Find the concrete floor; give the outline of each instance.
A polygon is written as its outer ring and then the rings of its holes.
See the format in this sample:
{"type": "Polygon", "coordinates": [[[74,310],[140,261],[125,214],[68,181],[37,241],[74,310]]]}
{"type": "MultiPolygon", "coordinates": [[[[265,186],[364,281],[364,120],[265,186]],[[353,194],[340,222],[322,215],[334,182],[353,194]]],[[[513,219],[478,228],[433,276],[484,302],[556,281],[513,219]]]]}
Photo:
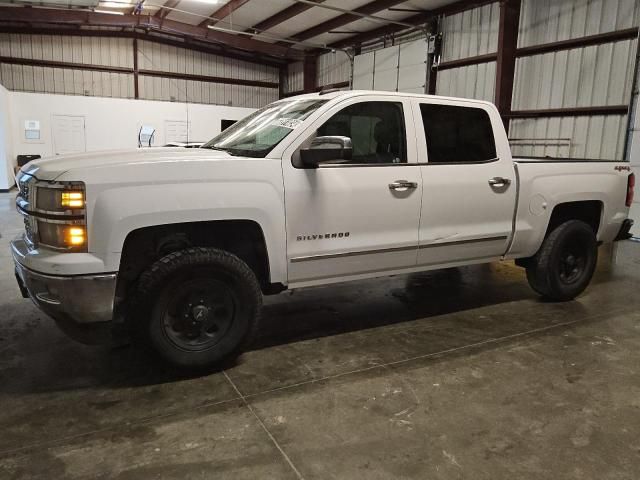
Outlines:
{"type": "Polygon", "coordinates": [[[20,299],[6,243],[21,229],[20,219],[13,209],[13,194],[0,194],[0,418],[0,478],[156,478],[459,479],[636,479],[640,477],[640,245],[625,241],[612,251],[603,250],[595,283],[576,302],[544,303],[529,289],[522,271],[511,264],[497,264],[381,279],[284,294],[267,299],[259,343],[226,371],[189,379],[160,367],[129,348],[114,350],[83,346],[68,339],[27,300],[20,299]]]}

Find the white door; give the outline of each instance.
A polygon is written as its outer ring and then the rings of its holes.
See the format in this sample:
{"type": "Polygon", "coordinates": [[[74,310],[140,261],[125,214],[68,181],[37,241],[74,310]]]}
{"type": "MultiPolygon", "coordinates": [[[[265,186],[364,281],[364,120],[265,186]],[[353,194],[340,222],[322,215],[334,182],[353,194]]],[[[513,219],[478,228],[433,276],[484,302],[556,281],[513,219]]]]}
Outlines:
{"type": "Polygon", "coordinates": [[[52,130],[54,151],[55,155],[84,152],[86,151],[85,126],[85,116],[53,115],[52,130]]]}
{"type": "Polygon", "coordinates": [[[418,253],[418,265],[442,265],[451,263],[489,260],[498,258],[504,254],[511,236],[516,196],[516,177],[506,137],[497,111],[478,103],[448,101],[446,105],[435,102],[415,101],[414,107],[418,145],[418,157],[421,161],[424,187],[420,225],[420,247],[418,253]]]}
{"type": "Polygon", "coordinates": [[[165,123],[165,144],[172,142],[186,143],[188,140],[188,122],[184,121],[166,120],[165,123]]]}
{"type": "Polygon", "coordinates": [[[468,102],[449,102],[445,105],[423,101],[415,101],[414,107],[418,144],[418,155],[421,162],[424,190],[420,228],[420,246],[418,256],[418,265],[441,265],[453,263],[497,259],[505,253],[511,236],[517,184],[506,137],[497,111],[483,104],[468,102]]]}
{"type": "Polygon", "coordinates": [[[287,230],[288,277],[291,286],[309,285],[322,280],[340,280],[355,276],[412,267],[416,264],[419,220],[422,190],[420,168],[416,162],[415,137],[409,102],[400,98],[381,95],[357,97],[343,101],[325,112],[312,128],[302,135],[303,146],[316,136],[349,136],[353,143],[353,157],[350,162],[341,164],[323,164],[318,169],[296,168],[296,152],[291,160],[283,160],[287,230]]]}

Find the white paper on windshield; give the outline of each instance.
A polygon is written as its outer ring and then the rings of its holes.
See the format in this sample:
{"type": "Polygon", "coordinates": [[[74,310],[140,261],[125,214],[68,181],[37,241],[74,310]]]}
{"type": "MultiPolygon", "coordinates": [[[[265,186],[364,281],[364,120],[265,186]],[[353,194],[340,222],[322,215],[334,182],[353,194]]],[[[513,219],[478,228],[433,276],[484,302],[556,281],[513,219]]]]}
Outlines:
{"type": "Polygon", "coordinates": [[[279,126],[290,129],[294,129],[302,123],[303,122],[299,119],[286,118],[282,117],[284,118],[279,118],[273,121],[271,125],[279,126]]]}

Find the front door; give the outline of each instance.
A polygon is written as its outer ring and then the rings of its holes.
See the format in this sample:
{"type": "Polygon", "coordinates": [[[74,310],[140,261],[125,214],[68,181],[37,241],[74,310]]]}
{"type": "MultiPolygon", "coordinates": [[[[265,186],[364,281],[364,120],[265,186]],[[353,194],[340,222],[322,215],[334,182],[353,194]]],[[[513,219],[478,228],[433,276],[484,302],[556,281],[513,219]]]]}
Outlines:
{"type": "Polygon", "coordinates": [[[412,126],[408,133],[405,125],[412,125],[410,103],[398,97],[374,95],[351,98],[332,107],[301,137],[306,143],[316,136],[344,136],[352,138],[353,158],[348,163],[322,165],[316,169],[294,167],[296,151],[291,161],[283,160],[287,225],[288,275],[290,286],[311,285],[319,281],[351,279],[382,271],[389,271],[416,266],[416,261],[422,189],[420,168],[416,162],[415,137],[412,126]]]}
{"type": "Polygon", "coordinates": [[[418,154],[422,167],[424,190],[420,228],[418,264],[424,266],[488,261],[499,258],[506,252],[511,235],[517,184],[506,137],[497,111],[486,104],[460,101],[443,104],[415,101],[414,106],[418,128],[418,154]]]}

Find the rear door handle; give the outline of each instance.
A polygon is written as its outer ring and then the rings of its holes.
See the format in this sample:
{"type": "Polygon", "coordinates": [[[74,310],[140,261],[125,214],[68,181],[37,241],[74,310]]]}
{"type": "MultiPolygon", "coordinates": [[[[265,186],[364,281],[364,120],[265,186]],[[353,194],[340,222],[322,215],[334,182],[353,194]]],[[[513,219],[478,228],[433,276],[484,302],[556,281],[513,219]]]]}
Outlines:
{"type": "Polygon", "coordinates": [[[405,180],[396,180],[388,185],[388,186],[390,190],[399,191],[405,191],[409,189],[413,189],[417,188],[418,184],[416,182],[412,182],[405,180]]]}
{"type": "Polygon", "coordinates": [[[499,188],[508,186],[511,182],[511,180],[506,178],[500,177],[494,177],[490,179],[489,178],[488,182],[491,187],[494,187],[499,188]]]}

